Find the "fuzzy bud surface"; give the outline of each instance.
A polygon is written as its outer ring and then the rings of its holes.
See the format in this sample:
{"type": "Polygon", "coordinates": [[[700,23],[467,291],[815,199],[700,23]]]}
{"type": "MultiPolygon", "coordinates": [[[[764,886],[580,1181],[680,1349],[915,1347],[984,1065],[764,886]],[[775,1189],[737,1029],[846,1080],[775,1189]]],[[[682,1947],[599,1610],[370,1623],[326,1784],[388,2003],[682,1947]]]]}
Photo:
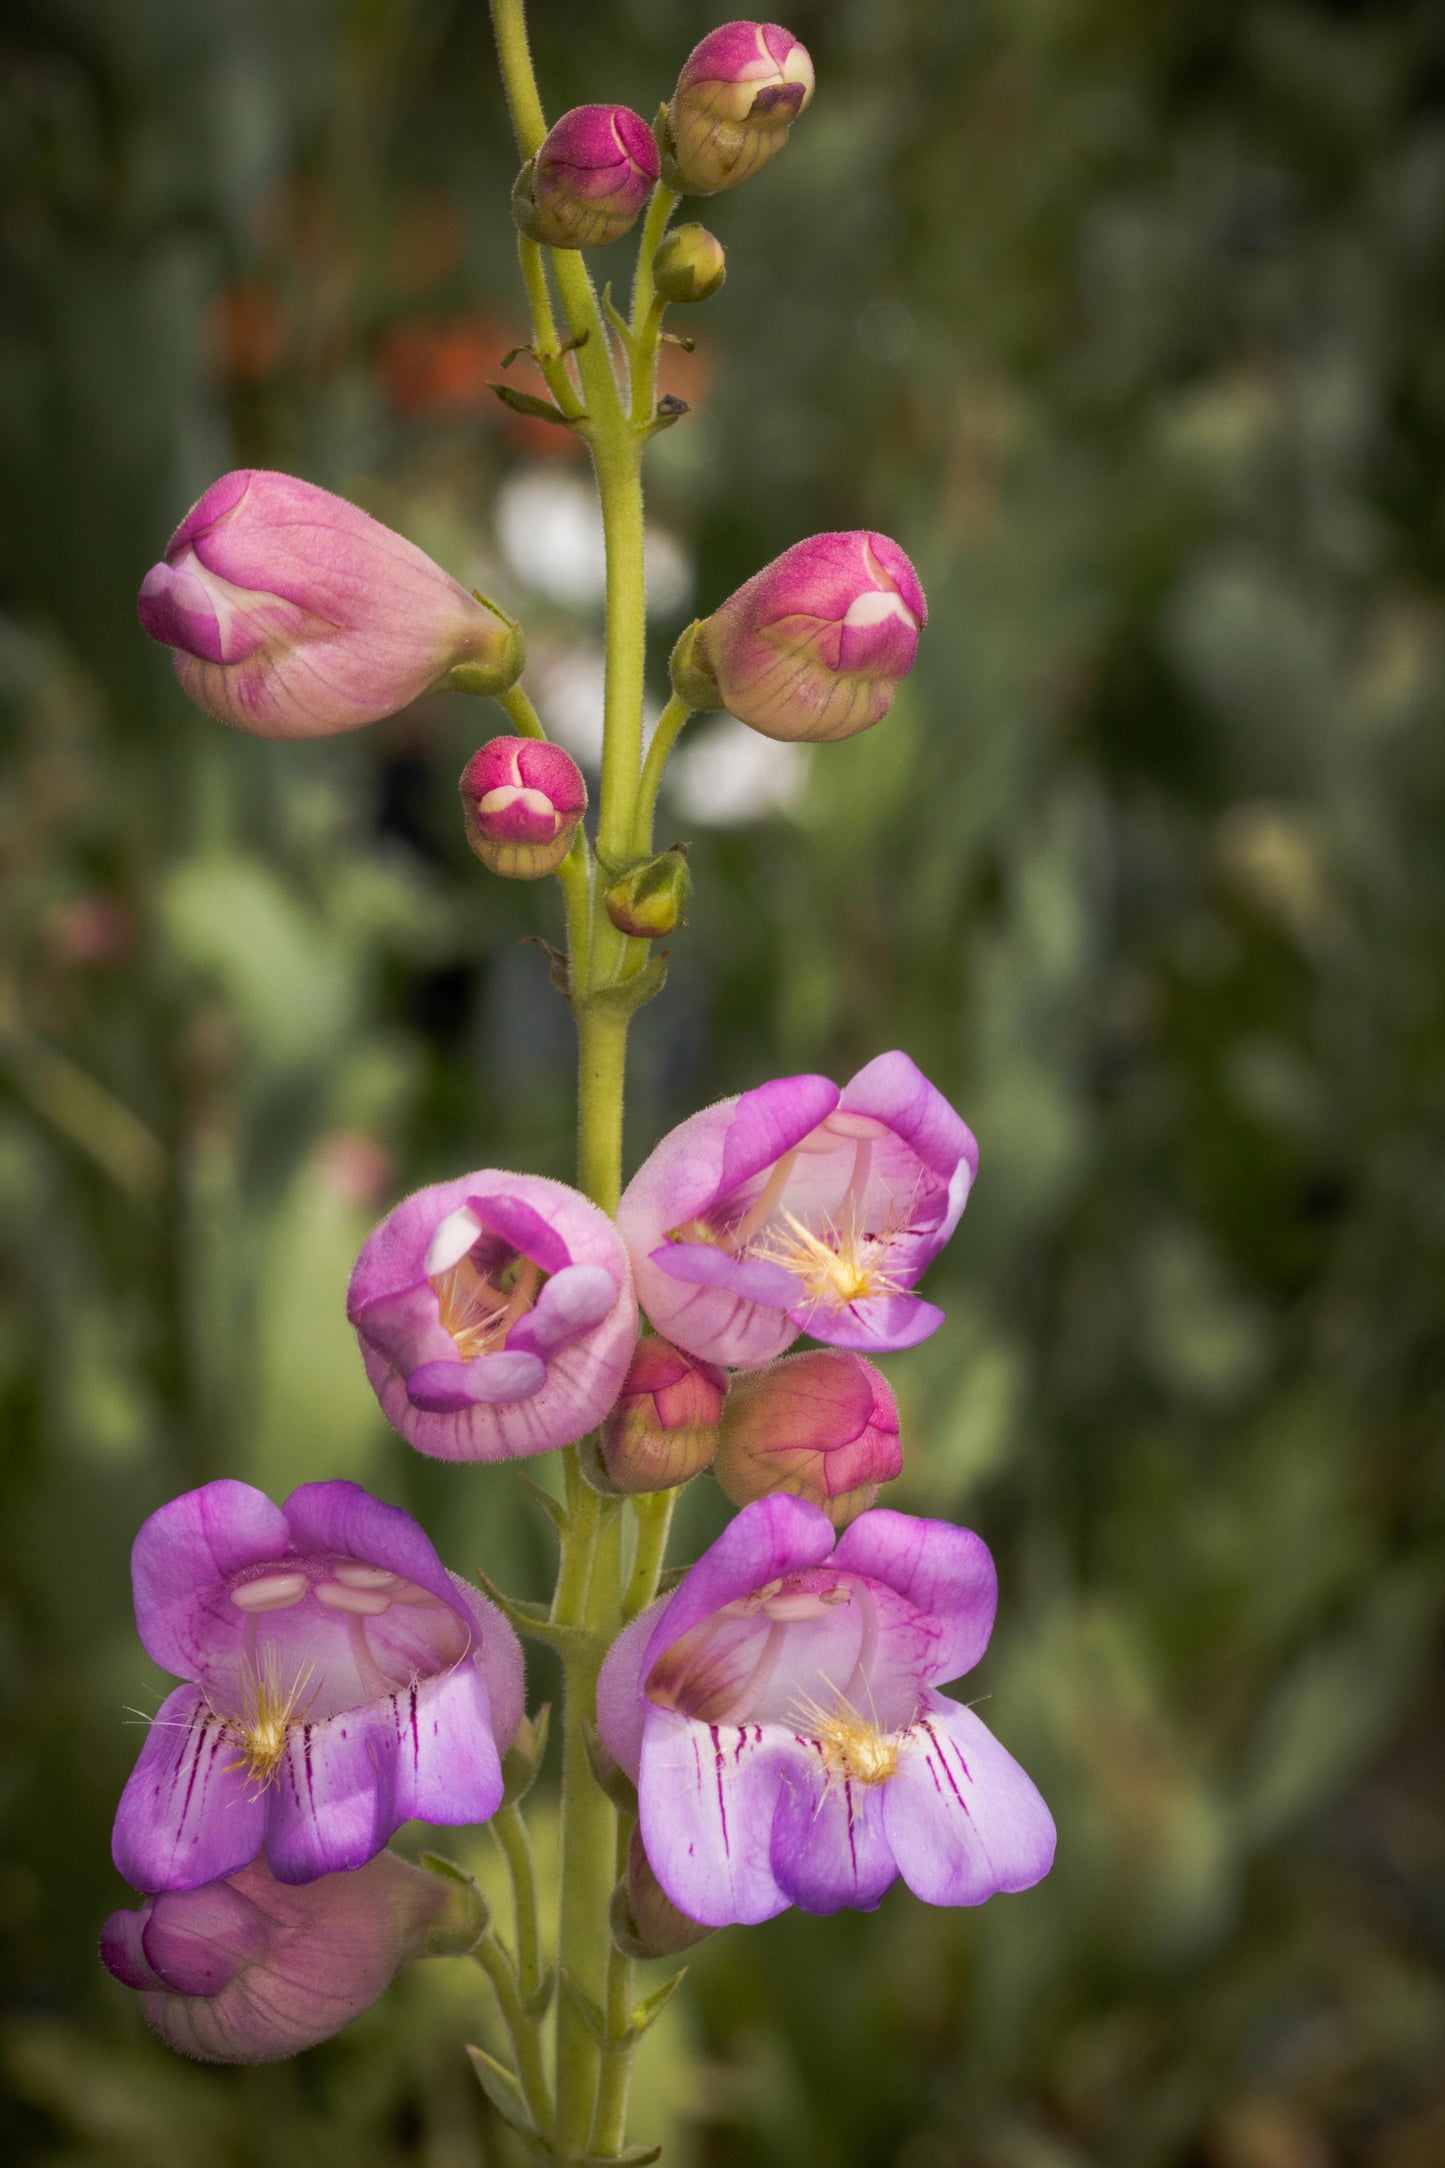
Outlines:
{"type": "Polygon", "coordinates": [[[636,219],[659,176],[659,157],[653,133],[640,115],[620,105],[590,104],[571,109],[554,124],[533,160],[523,167],[512,196],[515,222],[529,238],[555,248],[578,250],[604,245],[625,235],[636,219]]]}
{"type": "Polygon", "coordinates": [[[462,665],[474,690],[505,691],[521,672],[524,648],[518,628],[471,594],[410,542],[337,495],[291,476],[266,470],[236,470],[214,482],[188,514],[140,588],[137,613],[147,634],[172,649],[178,678],[188,697],[211,716],[254,735],[274,739],[312,738],[351,729],[392,714],[462,665]]]}
{"type": "Polygon", "coordinates": [[[860,1355],[846,1350],[820,1349],[786,1357],[757,1371],[742,1373],[733,1382],[723,1412],[713,1472],[725,1495],[738,1507],[781,1490],[820,1506],[838,1529],[875,1504],[880,1486],[901,1474],[902,1456],[896,1400],[883,1375],[860,1355]]]}
{"type": "Polygon", "coordinates": [[[806,47],[781,25],[742,21],[722,25],[703,38],[684,63],[663,121],[663,179],[682,194],[710,194],[739,185],[754,175],[784,148],[792,123],[811,101],[815,85],[814,69],[806,47]]]}
{"type": "Polygon", "coordinates": [[[609,1476],[620,1491],[637,1492],[660,1490],[688,1481],[708,1466],[714,1453],[728,1382],[726,1373],[716,1365],[689,1357],[661,1338],[650,1336],[639,1341],[618,1398],[602,1426],[602,1457],[609,1476]]]}
{"type": "Polygon", "coordinates": [[[501,736],[491,740],[470,757],[459,783],[469,844],[476,856],[493,871],[511,879],[535,879],[553,872],[567,854],[588,802],[585,782],[574,758],[558,745],[530,738],[501,736]]]}
{"type": "Polygon", "coordinates": [[[690,662],[711,675],[722,706],[765,736],[784,741],[829,741],[847,738],[879,721],[891,706],[897,683],[913,666],[927,614],[925,596],[911,563],[898,545],[877,532],[851,531],[814,536],[793,546],[733,593],[694,633],[690,662]]]}
{"type": "Polygon", "coordinates": [[[335,2034],[378,1999],[401,1969],[421,1956],[466,1951],[486,1925],[476,1895],[383,1851],[354,1872],[327,1875],[298,1888],[277,1881],[260,1859],[207,1886],[148,1897],[139,1910],[113,1913],[101,1935],[101,1958],[117,1981],[141,1994],[148,2024],[173,2049],[202,2060],[226,2063],[262,2063],[289,2057],[335,2034]]]}
{"type": "Polygon", "coordinates": [[[726,276],[726,255],[721,243],[700,223],[687,223],[668,234],[652,259],[655,290],[669,303],[681,305],[700,303],[712,297],[723,286],[726,276]]]}

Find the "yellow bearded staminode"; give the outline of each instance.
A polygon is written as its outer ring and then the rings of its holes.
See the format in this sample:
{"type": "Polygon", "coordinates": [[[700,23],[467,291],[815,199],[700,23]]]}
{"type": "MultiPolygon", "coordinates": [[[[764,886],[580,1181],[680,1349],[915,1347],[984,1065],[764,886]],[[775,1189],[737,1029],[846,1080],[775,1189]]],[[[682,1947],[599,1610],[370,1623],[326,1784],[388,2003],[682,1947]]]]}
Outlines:
{"type": "Polygon", "coordinates": [[[440,1324],[454,1339],[460,1359],[467,1362],[494,1351],[504,1343],[507,1329],[535,1298],[541,1270],[529,1260],[521,1260],[494,1278],[482,1274],[469,1253],[448,1269],[433,1276],[431,1283],[438,1297],[440,1324]],[[498,1284],[511,1278],[511,1286],[498,1284]]]}
{"type": "Polygon", "coordinates": [[[287,1681],[277,1647],[269,1643],[259,1660],[246,1658],[239,1678],[240,1712],[223,1719],[240,1752],[227,1771],[245,1770],[249,1782],[260,1791],[276,1780],[293,1729],[304,1719],[315,1693],[305,1694],[315,1663],[308,1662],[287,1681]]]}
{"type": "Polygon", "coordinates": [[[858,1302],[907,1293],[907,1283],[885,1270],[889,1235],[863,1232],[854,1223],[844,1228],[829,1220],[818,1233],[788,1211],[780,1215],[785,1231],[751,1252],[760,1261],[778,1264],[798,1278],[811,1305],[824,1308],[845,1307],[858,1302]]]}
{"type": "Polygon", "coordinates": [[[900,1762],[901,1734],[885,1732],[840,1695],[830,1708],[810,1697],[799,1702],[796,1712],[798,1727],[821,1748],[826,1786],[829,1790],[848,1782],[871,1788],[895,1776],[900,1762]]]}

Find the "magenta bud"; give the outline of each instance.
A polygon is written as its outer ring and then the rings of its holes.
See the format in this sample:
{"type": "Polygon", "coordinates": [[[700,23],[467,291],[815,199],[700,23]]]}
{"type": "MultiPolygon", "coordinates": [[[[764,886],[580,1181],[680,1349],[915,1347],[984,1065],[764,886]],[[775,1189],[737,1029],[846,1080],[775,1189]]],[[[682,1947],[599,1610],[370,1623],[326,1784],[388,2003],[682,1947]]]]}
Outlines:
{"type": "Polygon", "coordinates": [[[659,176],[659,155],[652,131],[641,117],[624,106],[591,103],[572,109],[555,123],[534,158],[521,170],[513,192],[513,215],[519,227],[529,238],[555,248],[574,250],[602,246],[625,235],[635,221],[659,176]]]}
{"type": "Polygon", "coordinates": [[[927,612],[922,587],[906,554],[886,536],[865,530],[815,535],[791,547],[746,583],[692,631],[687,664],[700,689],[711,683],[722,706],[759,732],[776,740],[827,741],[847,738],[879,721],[892,703],[896,683],[912,669],[927,612]]]}
{"type": "Polygon", "coordinates": [[[851,1350],[824,1349],[786,1357],[734,1379],[723,1410],[713,1473],[726,1496],[739,1507],[781,1490],[820,1506],[838,1529],[874,1504],[882,1484],[897,1477],[903,1465],[895,1396],[879,1371],[851,1350]]]}
{"type": "Polygon", "coordinates": [[[172,649],[178,678],[187,695],[207,713],[250,734],[273,739],[312,738],[350,729],[391,714],[464,665],[471,690],[506,691],[520,673],[524,650],[518,626],[468,592],[414,545],[342,498],[296,478],[267,470],[236,470],[214,483],[191,510],[142,584],[137,610],[145,632],[172,649]]]}
{"type": "Polygon", "coordinates": [[[634,1826],[629,1842],[627,1869],[614,1892],[608,1917],[613,1940],[624,1955],[644,1961],[676,1954],[706,1939],[715,1930],[687,1916],[674,1905],[663,1890],[649,1861],[638,1829],[634,1826]]]}
{"type": "Polygon", "coordinates": [[[616,1403],[602,1424],[601,1456],[611,1483],[621,1492],[648,1492],[670,1488],[691,1479],[709,1465],[714,1452],[728,1383],[726,1371],[715,1365],[686,1355],[660,1337],[640,1339],[616,1403]]]}
{"type": "Polygon", "coordinates": [[[734,21],[709,33],[687,57],[661,124],[663,178],[668,186],[683,194],[709,194],[740,185],[776,156],[786,142],[791,125],[811,100],[816,79],[808,50],[787,30],[778,25],[734,21]]]}
{"type": "Polygon", "coordinates": [[[381,1850],[363,1866],[296,1885],[281,1883],[259,1860],[218,1882],[146,1898],[139,1911],[120,1910],[109,1918],[101,1938],[101,1958],[117,1981],[140,1993],[147,2021],[168,2046],[205,2061],[252,2064],[282,2059],[333,2035],[378,1999],[399,1970],[420,1956],[466,1953],[486,1928],[486,1912],[476,1888],[464,1876],[438,1877],[381,1850]]]}
{"type": "Polygon", "coordinates": [[[534,879],[553,872],[567,854],[588,802],[582,773],[570,755],[558,745],[530,738],[501,736],[486,743],[469,760],[459,782],[468,839],[473,852],[492,870],[508,878],[534,879]]]}

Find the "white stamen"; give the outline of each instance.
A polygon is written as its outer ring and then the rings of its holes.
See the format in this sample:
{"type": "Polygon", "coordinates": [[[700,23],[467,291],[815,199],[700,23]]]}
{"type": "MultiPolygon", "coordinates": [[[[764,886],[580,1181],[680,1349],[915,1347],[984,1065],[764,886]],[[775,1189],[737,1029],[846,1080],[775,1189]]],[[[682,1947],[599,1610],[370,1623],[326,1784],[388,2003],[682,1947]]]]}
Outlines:
{"type": "Polygon", "coordinates": [[[291,1607],[305,1595],[309,1584],[307,1574],[303,1572],[288,1572],[269,1575],[240,1584],[230,1591],[230,1600],[235,1607],[247,1613],[267,1612],[291,1607]]]}
{"type": "Polygon", "coordinates": [[[346,1587],[375,1589],[388,1588],[394,1592],[398,1577],[389,1570],[350,1561],[338,1561],[333,1569],[333,1579],[346,1587]]]}
{"type": "Polygon", "coordinates": [[[346,1587],[335,1581],[319,1584],[314,1591],[318,1601],[327,1608],[364,1617],[380,1616],[390,1609],[392,1599],[389,1593],[371,1589],[346,1587]]]}

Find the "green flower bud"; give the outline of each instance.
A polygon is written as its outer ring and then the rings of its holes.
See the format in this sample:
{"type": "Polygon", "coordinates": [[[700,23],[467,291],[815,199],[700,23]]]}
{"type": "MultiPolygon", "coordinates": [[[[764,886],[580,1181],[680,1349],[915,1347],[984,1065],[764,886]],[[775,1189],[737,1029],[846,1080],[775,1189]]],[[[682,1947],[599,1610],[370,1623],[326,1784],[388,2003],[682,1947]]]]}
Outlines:
{"type": "Polygon", "coordinates": [[[708,659],[703,638],[707,621],[698,619],[688,626],[676,642],[670,660],[671,681],[674,692],[694,712],[716,711],[723,706],[722,696],[708,659]]]}
{"type": "Polygon", "coordinates": [[[667,851],[625,869],[605,891],[604,901],[611,923],[624,934],[647,939],[666,936],[685,923],[692,882],[685,861],[687,846],[678,844],[667,851]]]}
{"type": "Polygon", "coordinates": [[[717,238],[697,222],[682,225],[666,237],[653,257],[653,278],[657,293],[672,304],[693,304],[707,300],[721,288],[726,278],[726,253],[717,238]]]}

